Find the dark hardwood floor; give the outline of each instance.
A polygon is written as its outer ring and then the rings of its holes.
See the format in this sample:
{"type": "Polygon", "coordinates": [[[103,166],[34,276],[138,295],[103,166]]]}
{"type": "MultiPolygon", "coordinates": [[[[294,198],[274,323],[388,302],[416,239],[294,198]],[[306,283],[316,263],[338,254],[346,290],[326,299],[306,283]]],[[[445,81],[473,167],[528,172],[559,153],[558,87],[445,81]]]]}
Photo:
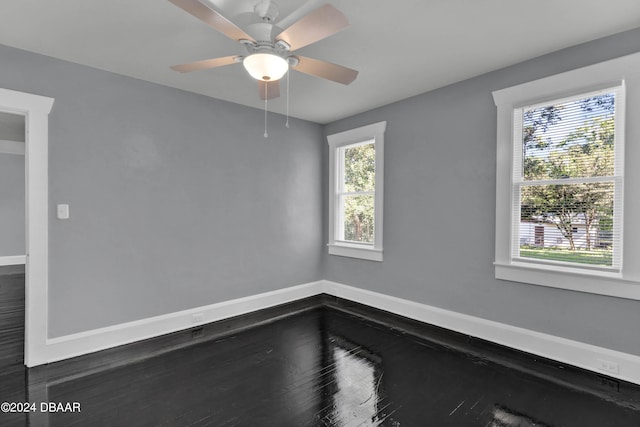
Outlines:
{"type": "Polygon", "coordinates": [[[25,301],[25,273],[24,266],[0,266],[0,372],[6,373],[11,372],[23,370],[24,350],[25,301]]]}
{"type": "MultiPolygon", "coordinates": [[[[625,383],[605,388],[597,375],[563,367],[559,376],[549,371],[550,365],[445,331],[437,329],[412,330],[409,323],[403,325],[393,317],[373,311],[363,318],[359,308],[333,300],[325,304],[265,323],[147,358],[83,372],[69,371],[70,362],[49,365],[49,374],[30,375],[27,371],[3,375],[0,379],[0,401],[51,402],[71,406],[77,402],[81,412],[43,412],[37,402],[37,410],[26,414],[0,413],[0,425],[89,426],[389,426],[397,427],[430,426],[578,426],[640,426],[640,387],[625,383]],[[568,380],[572,375],[581,377],[574,387],[568,380]]],[[[89,368],[90,358],[82,363],[89,368]]]]}

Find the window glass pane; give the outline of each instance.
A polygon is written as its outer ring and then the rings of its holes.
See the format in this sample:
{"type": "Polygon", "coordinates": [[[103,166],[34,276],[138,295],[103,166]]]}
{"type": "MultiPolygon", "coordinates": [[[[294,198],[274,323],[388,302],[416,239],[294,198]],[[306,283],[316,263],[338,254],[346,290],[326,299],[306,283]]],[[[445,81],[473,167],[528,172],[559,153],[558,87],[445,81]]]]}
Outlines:
{"type": "Polygon", "coordinates": [[[540,180],[614,175],[614,93],[609,93],[566,102],[523,110],[523,176],[525,180],[540,180]]]}
{"type": "Polygon", "coordinates": [[[602,266],[612,266],[613,246],[620,243],[613,238],[614,182],[591,183],[556,185],[522,185],[521,190],[519,237],[520,257],[569,262],[602,266]]]}
{"type": "Polygon", "coordinates": [[[351,196],[341,196],[341,213],[344,226],[344,233],[343,240],[373,244],[374,240],[374,195],[353,195],[351,196]]]}
{"type": "Polygon", "coordinates": [[[344,153],[344,192],[349,192],[372,191],[375,189],[375,143],[360,145],[343,149],[344,153]]]}

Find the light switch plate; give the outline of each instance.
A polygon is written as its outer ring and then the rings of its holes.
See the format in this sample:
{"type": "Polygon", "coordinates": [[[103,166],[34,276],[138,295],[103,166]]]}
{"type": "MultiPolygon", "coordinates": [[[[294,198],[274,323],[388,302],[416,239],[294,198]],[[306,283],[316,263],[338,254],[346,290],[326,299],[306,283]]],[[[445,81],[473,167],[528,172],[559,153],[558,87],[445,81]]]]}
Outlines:
{"type": "Polygon", "coordinates": [[[57,218],[60,219],[69,219],[69,205],[67,204],[58,204],[57,207],[57,218]]]}

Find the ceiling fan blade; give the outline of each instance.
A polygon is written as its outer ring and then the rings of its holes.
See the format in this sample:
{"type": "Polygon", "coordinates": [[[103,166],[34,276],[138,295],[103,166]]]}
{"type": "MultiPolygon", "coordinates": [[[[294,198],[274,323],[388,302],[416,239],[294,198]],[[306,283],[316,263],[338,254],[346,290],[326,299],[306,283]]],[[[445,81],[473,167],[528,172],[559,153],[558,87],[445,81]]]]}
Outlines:
{"type": "Polygon", "coordinates": [[[322,78],[346,85],[347,85],[354,81],[358,75],[358,71],[339,65],[311,58],[296,56],[299,61],[297,65],[293,66],[294,69],[303,73],[322,78]]]}
{"type": "Polygon", "coordinates": [[[288,15],[285,17],[278,17],[277,24],[278,27],[283,29],[287,28],[300,19],[304,16],[308,14],[319,7],[320,5],[326,3],[320,0],[305,0],[303,4],[299,6],[288,15]]]}
{"type": "Polygon", "coordinates": [[[258,81],[258,85],[259,89],[260,97],[261,100],[265,100],[265,98],[270,100],[276,98],[280,96],[280,90],[279,79],[274,81],[268,81],[270,82],[262,81],[258,81]]]}
{"type": "Polygon", "coordinates": [[[230,56],[224,57],[217,58],[198,61],[185,64],[171,66],[170,68],[176,71],[183,73],[201,70],[205,69],[209,69],[222,66],[229,65],[236,63],[235,56],[230,56]]]}
{"type": "Polygon", "coordinates": [[[209,8],[197,0],[169,0],[170,2],[209,25],[218,31],[230,38],[237,41],[244,40],[248,40],[255,42],[253,38],[241,29],[219,13],[209,8]]]}
{"type": "Polygon", "coordinates": [[[344,14],[330,4],[325,5],[308,14],[280,33],[275,39],[277,41],[282,40],[291,46],[290,51],[298,49],[326,38],[340,31],[349,25],[347,18],[344,14]]]}

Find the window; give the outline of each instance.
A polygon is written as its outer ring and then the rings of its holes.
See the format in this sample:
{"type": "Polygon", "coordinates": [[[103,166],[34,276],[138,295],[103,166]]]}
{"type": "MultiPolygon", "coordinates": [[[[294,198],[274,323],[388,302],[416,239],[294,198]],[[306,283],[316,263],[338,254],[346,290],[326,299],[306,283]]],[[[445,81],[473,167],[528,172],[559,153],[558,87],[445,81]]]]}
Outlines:
{"type": "Polygon", "coordinates": [[[330,254],[378,261],[382,261],[382,229],[384,133],[387,122],[381,122],[328,136],[330,151],[330,160],[329,241],[328,245],[330,254]]]}
{"type": "Polygon", "coordinates": [[[513,186],[512,240],[519,243],[512,248],[512,258],[524,262],[533,262],[551,265],[589,266],[597,270],[619,272],[621,263],[621,243],[623,164],[622,160],[623,146],[620,129],[624,129],[624,86],[617,87],[513,109],[513,186]],[[535,242],[533,246],[521,243],[529,237],[529,224],[535,224],[535,242]],[[545,239],[545,236],[556,236],[555,240],[545,239]]]}
{"type": "Polygon", "coordinates": [[[640,175],[633,166],[640,164],[639,130],[625,123],[625,117],[634,117],[640,104],[640,53],[624,57],[505,89],[493,93],[498,110],[496,208],[496,243],[495,264],[496,278],[635,299],[640,299],[640,268],[633,260],[640,256],[640,220],[640,205],[632,195],[640,192],[640,175]]]}

